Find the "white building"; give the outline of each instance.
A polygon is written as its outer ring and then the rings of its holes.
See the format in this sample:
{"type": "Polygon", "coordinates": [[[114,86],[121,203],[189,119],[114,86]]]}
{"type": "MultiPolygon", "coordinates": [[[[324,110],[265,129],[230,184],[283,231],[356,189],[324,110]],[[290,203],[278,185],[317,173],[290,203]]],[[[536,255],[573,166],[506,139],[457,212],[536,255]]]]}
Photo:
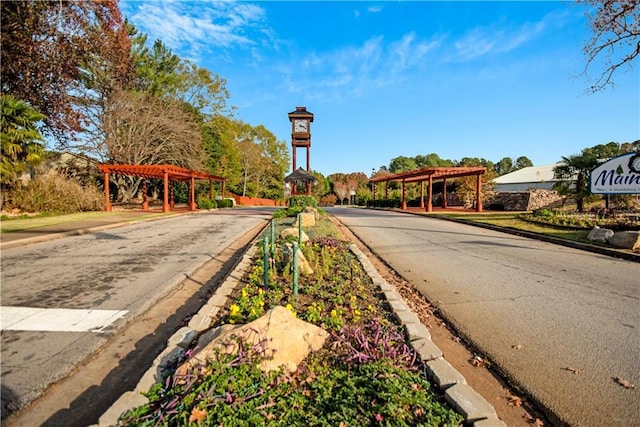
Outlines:
{"type": "Polygon", "coordinates": [[[493,180],[495,192],[521,192],[533,189],[538,189],[551,190],[555,181],[554,176],[554,169],[558,164],[536,166],[526,167],[510,173],[501,176],[493,180]]]}

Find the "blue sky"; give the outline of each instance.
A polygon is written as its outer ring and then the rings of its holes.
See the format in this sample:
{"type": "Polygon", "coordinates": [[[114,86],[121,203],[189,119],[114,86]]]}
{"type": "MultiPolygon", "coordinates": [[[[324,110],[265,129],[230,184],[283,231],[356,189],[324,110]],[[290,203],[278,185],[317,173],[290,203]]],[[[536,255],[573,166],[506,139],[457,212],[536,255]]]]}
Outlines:
{"type": "MultiPolygon", "coordinates": [[[[139,1],[121,0],[120,7],[126,17],[152,40],[159,39],[177,54],[226,79],[237,118],[255,126],[262,124],[291,148],[291,126],[286,114],[303,105],[313,114],[310,167],[326,176],[333,173],[365,172],[367,176],[396,157],[436,153],[442,158],[456,160],[466,157],[481,157],[496,162],[504,157],[528,156],[535,165],[552,164],[587,147],[612,141],[625,142],[640,139],[640,92],[639,63],[614,75],[615,87],[587,96],[588,80],[581,75],[586,61],[582,49],[591,35],[583,6],[572,2],[427,2],[411,1],[351,2],[333,1],[313,2],[291,1],[277,2],[139,1]]],[[[304,149],[298,149],[298,167],[305,161],[304,149]]]]}

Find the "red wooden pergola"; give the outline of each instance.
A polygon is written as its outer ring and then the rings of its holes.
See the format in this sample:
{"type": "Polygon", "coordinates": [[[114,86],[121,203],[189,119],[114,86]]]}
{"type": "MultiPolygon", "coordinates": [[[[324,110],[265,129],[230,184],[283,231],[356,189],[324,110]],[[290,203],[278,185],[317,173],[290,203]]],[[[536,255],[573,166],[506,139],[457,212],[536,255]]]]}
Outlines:
{"type": "Polygon", "coordinates": [[[166,164],[158,165],[136,165],[114,164],[99,164],[98,168],[104,175],[104,182],[106,203],[105,210],[112,211],[112,206],[110,202],[109,185],[110,174],[140,177],[143,178],[143,197],[142,210],[148,210],[147,191],[147,178],[157,178],[162,179],[164,184],[162,212],[169,212],[173,204],[173,187],[168,185],[170,181],[176,181],[187,182],[189,187],[189,210],[196,210],[195,193],[195,180],[208,180],[210,188],[209,194],[211,199],[213,196],[213,182],[221,182],[221,194],[224,199],[225,185],[226,178],[221,177],[207,173],[166,164]],[[171,191],[171,197],[168,195],[171,191]]]}
{"type": "Polygon", "coordinates": [[[370,182],[374,183],[373,191],[373,198],[376,199],[376,188],[375,183],[385,182],[385,198],[388,198],[388,183],[392,181],[398,181],[402,183],[402,190],[401,209],[407,210],[405,187],[405,183],[420,182],[421,194],[421,204],[420,208],[424,208],[428,212],[432,212],[433,207],[432,202],[433,180],[443,180],[443,190],[442,207],[447,208],[446,195],[446,180],[449,178],[455,178],[467,176],[477,176],[476,189],[476,212],[482,212],[482,195],[481,186],[482,184],[481,175],[486,172],[486,168],[482,167],[429,167],[405,172],[372,178],[370,182]],[[424,181],[428,182],[428,194],[426,208],[424,204],[424,181]]]}

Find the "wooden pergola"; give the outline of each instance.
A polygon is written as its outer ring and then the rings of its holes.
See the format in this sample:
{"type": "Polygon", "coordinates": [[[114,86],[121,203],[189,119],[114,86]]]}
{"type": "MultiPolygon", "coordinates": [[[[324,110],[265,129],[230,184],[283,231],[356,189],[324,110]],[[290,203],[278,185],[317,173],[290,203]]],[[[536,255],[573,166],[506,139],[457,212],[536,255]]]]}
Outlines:
{"type": "Polygon", "coordinates": [[[98,168],[104,175],[104,182],[106,203],[105,210],[111,212],[112,206],[110,201],[109,184],[110,174],[139,177],[143,178],[143,197],[142,210],[148,210],[147,191],[147,178],[157,178],[163,180],[163,203],[162,212],[169,212],[174,203],[173,200],[173,186],[169,186],[169,181],[174,181],[187,182],[189,189],[189,199],[188,204],[189,210],[197,210],[195,198],[195,180],[208,180],[210,188],[209,195],[213,199],[213,182],[221,182],[221,194],[224,199],[225,185],[226,178],[202,172],[167,164],[154,165],[99,164],[98,168]]]}
{"type": "Polygon", "coordinates": [[[424,209],[428,212],[432,212],[433,208],[432,204],[433,184],[434,180],[443,180],[443,190],[442,207],[447,208],[446,193],[446,180],[450,178],[456,178],[468,176],[476,176],[476,212],[482,212],[482,182],[481,175],[486,172],[486,168],[482,167],[429,167],[400,173],[383,176],[375,177],[370,180],[374,185],[373,190],[373,199],[376,199],[376,183],[385,182],[385,198],[388,198],[388,183],[394,181],[402,183],[402,189],[401,208],[406,211],[407,207],[405,188],[406,183],[419,182],[421,191],[420,208],[424,209]],[[425,180],[428,184],[428,193],[426,208],[424,202],[424,184],[425,180]]]}

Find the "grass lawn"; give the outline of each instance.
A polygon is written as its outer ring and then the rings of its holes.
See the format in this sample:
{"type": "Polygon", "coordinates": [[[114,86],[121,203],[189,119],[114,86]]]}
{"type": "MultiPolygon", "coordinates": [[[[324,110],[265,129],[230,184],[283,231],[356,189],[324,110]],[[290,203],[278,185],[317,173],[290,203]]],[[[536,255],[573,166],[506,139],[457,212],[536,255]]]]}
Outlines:
{"type": "Polygon", "coordinates": [[[452,213],[450,214],[435,214],[431,216],[441,217],[480,223],[484,223],[502,227],[536,233],[569,240],[591,243],[587,238],[589,230],[564,229],[559,227],[548,226],[527,221],[520,218],[521,213],[495,213],[473,214],[460,214],[452,213]]]}
{"type": "Polygon", "coordinates": [[[3,216],[0,222],[0,233],[15,232],[54,225],[69,222],[98,219],[118,218],[124,221],[132,221],[160,215],[162,215],[157,213],[129,215],[123,212],[115,211],[112,212],[98,211],[92,212],[82,212],[78,213],[57,215],[51,214],[29,217],[23,216],[12,218],[8,218],[3,216]]]}

